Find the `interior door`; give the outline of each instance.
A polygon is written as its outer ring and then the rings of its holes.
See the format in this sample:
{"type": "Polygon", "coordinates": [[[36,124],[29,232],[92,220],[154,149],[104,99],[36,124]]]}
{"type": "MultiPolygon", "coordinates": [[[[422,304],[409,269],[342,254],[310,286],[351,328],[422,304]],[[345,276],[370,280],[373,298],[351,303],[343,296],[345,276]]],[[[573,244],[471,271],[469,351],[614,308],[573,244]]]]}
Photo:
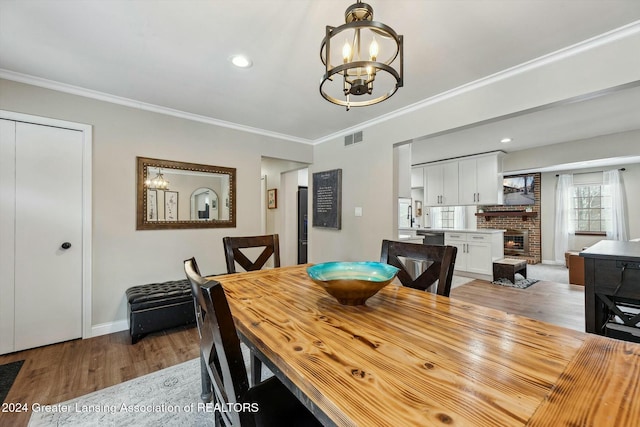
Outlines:
{"type": "Polygon", "coordinates": [[[18,122],[15,129],[15,255],[14,314],[15,322],[14,351],[82,337],[82,177],[83,132],[59,128],[18,122]]]}

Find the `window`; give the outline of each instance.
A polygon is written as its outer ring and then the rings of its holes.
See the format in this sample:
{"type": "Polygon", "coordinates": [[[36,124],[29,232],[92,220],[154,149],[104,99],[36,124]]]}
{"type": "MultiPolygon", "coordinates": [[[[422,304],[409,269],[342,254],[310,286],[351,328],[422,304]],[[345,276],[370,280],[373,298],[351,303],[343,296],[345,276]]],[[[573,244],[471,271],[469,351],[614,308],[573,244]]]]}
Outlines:
{"type": "Polygon", "coordinates": [[[608,186],[597,184],[588,184],[584,185],[575,185],[573,189],[572,212],[572,219],[576,233],[587,233],[591,232],[600,233],[604,233],[611,228],[611,197],[608,186]]]}

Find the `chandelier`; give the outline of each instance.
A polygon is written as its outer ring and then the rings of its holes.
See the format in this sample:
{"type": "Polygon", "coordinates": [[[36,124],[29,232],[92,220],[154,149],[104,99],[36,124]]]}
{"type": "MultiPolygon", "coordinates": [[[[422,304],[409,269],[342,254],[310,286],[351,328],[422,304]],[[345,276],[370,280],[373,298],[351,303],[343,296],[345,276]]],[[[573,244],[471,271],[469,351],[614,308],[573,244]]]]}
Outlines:
{"type": "Polygon", "coordinates": [[[148,189],[169,190],[169,181],[166,180],[163,175],[161,169],[158,169],[158,172],[154,178],[152,179],[147,178],[145,181],[145,185],[148,189]]]}
{"type": "Polygon", "coordinates": [[[373,7],[358,0],[358,2],[348,7],[345,12],[345,24],[338,27],[326,26],[326,35],[322,41],[320,53],[322,61],[326,68],[320,84],[320,91],[323,97],[332,103],[343,106],[348,110],[352,107],[368,106],[381,102],[393,95],[403,84],[403,36],[398,34],[390,27],[382,23],[373,21],[373,7]],[[392,66],[397,59],[399,72],[392,66]],[[368,50],[363,52],[362,46],[368,46],[368,50]],[[351,99],[358,96],[358,100],[351,99]]]}

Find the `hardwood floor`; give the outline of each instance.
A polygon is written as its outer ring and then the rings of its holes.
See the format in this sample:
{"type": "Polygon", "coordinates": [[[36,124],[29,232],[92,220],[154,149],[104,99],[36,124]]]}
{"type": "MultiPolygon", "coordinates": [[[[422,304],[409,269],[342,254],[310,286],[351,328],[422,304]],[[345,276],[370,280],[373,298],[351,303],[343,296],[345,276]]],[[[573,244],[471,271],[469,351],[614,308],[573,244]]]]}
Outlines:
{"type": "Polygon", "coordinates": [[[583,332],[585,331],[584,299],[584,287],[580,286],[542,281],[536,283],[525,289],[512,288],[494,284],[481,280],[474,281],[451,290],[450,297],[468,302],[543,321],[583,332]]]}
{"type": "MultiPolygon", "coordinates": [[[[25,403],[30,407],[33,403],[48,404],[58,403],[198,357],[198,334],[196,328],[179,328],[143,337],[136,345],[131,345],[128,331],[82,340],[76,340],[0,356],[0,364],[24,359],[25,362],[5,402],[25,403]]],[[[451,290],[451,297],[468,302],[493,308],[578,330],[584,331],[584,290],[579,286],[540,281],[525,290],[504,287],[480,280],[476,280],[451,290]]],[[[31,411],[23,413],[0,413],[0,426],[27,426],[31,411]]]]}
{"type": "Polygon", "coordinates": [[[27,403],[29,412],[15,413],[0,412],[0,426],[26,426],[31,416],[31,405],[35,403],[46,405],[61,402],[196,358],[199,354],[198,333],[196,328],[178,328],[146,336],[135,345],[131,345],[128,330],[84,340],[75,340],[0,356],[0,364],[24,359],[25,361],[5,401],[9,403],[27,403]]]}

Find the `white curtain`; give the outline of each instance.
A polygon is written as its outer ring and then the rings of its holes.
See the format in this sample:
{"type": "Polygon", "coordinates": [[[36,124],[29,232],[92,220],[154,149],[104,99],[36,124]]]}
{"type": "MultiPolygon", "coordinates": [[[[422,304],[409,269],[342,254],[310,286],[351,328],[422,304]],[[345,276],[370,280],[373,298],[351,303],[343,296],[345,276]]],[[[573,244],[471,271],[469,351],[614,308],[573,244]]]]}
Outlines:
{"type": "Polygon", "coordinates": [[[621,179],[621,175],[618,169],[603,172],[603,190],[610,195],[611,201],[611,211],[610,215],[611,221],[611,227],[607,227],[607,239],[614,240],[620,240],[624,241],[628,240],[627,223],[625,212],[625,197],[624,188],[621,179]]]}
{"type": "Polygon", "coordinates": [[[569,235],[574,232],[574,227],[572,219],[572,206],[573,176],[569,174],[563,174],[558,177],[555,199],[556,210],[555,225],[555,236],[554,255],[556,263],[564,264],[565,260],[565,254],[568,250],[569,235]]]}

